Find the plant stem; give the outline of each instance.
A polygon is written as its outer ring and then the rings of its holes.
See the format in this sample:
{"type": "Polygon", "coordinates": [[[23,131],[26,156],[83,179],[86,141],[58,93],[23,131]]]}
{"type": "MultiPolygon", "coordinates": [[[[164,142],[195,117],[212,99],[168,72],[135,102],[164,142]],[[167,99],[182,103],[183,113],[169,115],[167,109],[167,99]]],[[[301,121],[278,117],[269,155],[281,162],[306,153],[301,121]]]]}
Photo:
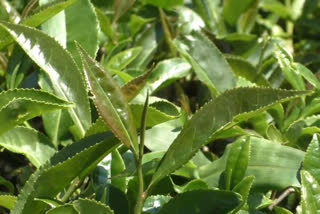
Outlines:
{"type": "Polygon", "coordinates": [[[283,201],[287,196],[296,191],[295,190],[295,189],[291,187],[289,188],[282,193],[268,208],[269,210],[273,210],[273,208],[283,201]]]}
{"type": "Polygon", "coordinates": [[[61,202],[65,203],[66,202],[67,202],[69,198],[73,193],[81,184],[82,183],[79,178],[76,178],[69,187],[61,199],[61,202]]]}
{"type": "Polygon", "coordinates": [[[146,121],[148,107],[149,97],[149,92],[147,92],[147,95],[143,111],[141,120],[140,137],[139,151],[139,155],[137,159],[137,166],[138,186],[138,195],[136,205],[134,209],[134,214],[141,214],[144,202],[147,195],[147,194],[144,190],[144,183],[142,167],[142,160],[144,152],[144,141],[145,137],[146,121]]]}
{"type": "Polygon", "coordinates": [[[177,56],[176,55],[176,50],[174,46],[172,41],[172,37],[168,24],[166,20],[166,16],[164,12],[161,8],[159,8],[160,18],[162,26],[164,31],[165,37],[165,39],[168,45],[170,51],[173,57],[177,56]]]}

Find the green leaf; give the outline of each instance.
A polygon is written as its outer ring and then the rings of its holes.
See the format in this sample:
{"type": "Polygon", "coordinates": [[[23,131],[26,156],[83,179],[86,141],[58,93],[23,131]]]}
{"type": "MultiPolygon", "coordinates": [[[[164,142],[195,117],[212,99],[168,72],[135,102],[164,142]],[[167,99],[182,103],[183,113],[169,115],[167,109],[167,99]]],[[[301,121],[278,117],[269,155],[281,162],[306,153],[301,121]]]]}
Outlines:
{"type": "Polygon", "coordinates": [[[293,66],[295,66],[297,72],[302,76],[311,84],[315,87],[318,89],[316,90],[320,90],[320,83],[316,76],[306,67],[303,65],[299,63],[294,63],[293,66]]]}
{"type": "Polygon", "coordinates": [[[143,47],[142,51],[139,55],[128,67],[128,68],[135,69],[139,69],[144,70],[151,61],[156,51],[157,47],[156,29],[155,24],[151,24],[153,25],[148,25],[145,30],[141,33],[134,44],[135,47],[143,47]]]}
{"type": "Polygon", "coordinates": [[[51,209],[46,212],[46,214],[79,214],[74,208],[72,205],[68,204],[67,204],[65,205],[64,205],[51,209]]]}
{"type": "Polygon", "coordinates": [[[78,213],[81,214],[95,213],[96,214],[114,214],[114,212],[107,206],[106,205],[96,201],[87,199],[80,199],[73,202],[73,206],[78,213]]]}
{"type": "Polygon", "coordinates": [[[110,74],[102,69],[80,46],[78,46],[82,61],[87,81],[91,91],[94,96],[94,102],[97,107],[99,113],[105,122],[112,131],[120,140],[123,143],[128,147],[133,149],[136,153],[138,150],[138,141],[136,129],[131,111],[129,106],[125,98],[116,82],[112,78],[110,74]]]}
{"type": "Polygon", "coordinates": [[[302,194],[301,195],[301,204],[302,214],[314,213],[318,213],[320,210],[320,205],[319,201],[320,195],[320,187],[317,181],[316,180],[308,171],[302,170],[301,173],[301,186],[302,184],[301,190],[302,194]]]}
{"type": "Polygon", "coordinates": [[[219,1],[205,0],[193,0],[193,3],[195,7],[195,9],[199,14],[205,22],[207,27],[208,27],[213,34],[217,35],[217,37],[220,37],[226,34],[226,28],[225,23],[221,14],[220,3],[219,1]]]}
{"type": "Polygon", "coordinates": [[[308,94],[308,92],[300,91],[290,91],[267,88],[238,88],[225,92],[204,106],[193,116],[191,120],[187,121],[183,129],[168,150],[157,169],[153,177],[149,188],[170,173],[179,168],[189,160],[200,148],[211,140],[215,134],[224,128],[230,127],[236,123],[258,114],[268,108],[275,104],[286,101],[308,94]]]}
{"type": "Polygon", "coordinates": [[[17,127],[10,130],[4,134],[0,136],[0,145],[5,148],[12,152],[19,153],[25,155],[29,159],[32,164],[38,168],[46,162],[56,151],[50,144],[51,144],[48,138],[43,135],[39,132],[35,130],[30,128],[21,127],[17,127]]]}
{"type": "Polygon", "coordinates": [[[237,32],[249,34],[252,30],[257,20],[259,8],[259,1],[257,0],[253,0],[253,2],[249,8],[239,17],[239,21],[237,23],[237,32]]]}
{"type": "Polygon", "coordinates": [[[178,23],[178,27],[184,35],[185,34],[189,34],[193,31],[198,31],[205,27],[205,23],[204,22],[198,14],[194,11],[186,7],[180,7],[176,8],[176,12],[177,12],[179,16],[178,23]]]}
{"type": "Polygon", "coordinates": [[[146,130],[145,137],[145,145],[149,150],[154,151],[166,151],[180,132],[182,127],[182,123],[179,118],[174,120],[171,120],[167,122],[162,123],[152,127],[151,129],[146,130]]]}
{"type": "Polygon", "coordinates": [[[294,89],[299,90],[305,90],[305,86],[302,78],[297,71],[297,70],[294,65],[293,59],[289,52],[282,47],[278,44],[276,44],[275,55],[277,59],[281,69],[287,81],[291,84],[294,89]]]}
{"type": "Polygon", "coordinates": [[[245,0],[241,1],[235,0],[224,0],[223,3],[223,16],[227,23],[231,25],[231,26],[235,26],[240,16],[255,0],[245,0]]]}
{"type": "Polygon", "coordinates": [[[113,33],[112,25],[110,20],[103,12],[103,11],[97,8],[95,8],[95,10],[97,17],[98,18],[100,27],[102,32],[112,40],[113,40],[114,36],[114,31],[113,33]]]}
{"type": "Polygon", "coordinates": [[[257,85],[264,86],[270,86],[270,83],[265,79],[263,75],[261,75],[257,74],[257,69],[248,61],[240,57],[232,55],[225,55],[226,59],[235,74],[236,75],[245,78],[245,79],[257,84],[257,85]]]}
{"type": "Polygon", "coordinates": [[[146,4],[153,5],[153,6],[165,9],[171,9],[177,6],[182,6],[184,4],[184,0],[156,0],[158,1],[150,0],[143,0],[144,4],[146,4]]]}
{"type": "Polygon", "coordinates": [[[225,176],[226,190],[230,190],[233,188],[243,179],[247,169],[248,164],[250,157],[250,140],[247,136],[247,138],[241,138],[233,143],[230,150],[227,161],[226,168],[225,176]]]}
{"type": "Polygon", "coordinates": [[[111,176],[113,177],[111,181],[112,186],[113,186],[122,191],[123,192],[127,191],[126,190],[126,177],[124,176],[126,167],[122,158],[121,155],[118,150],[114,150],[112,153],[111,170],[111,176]]]}
{"type": "Polygon", "coordinates": [[[113,70],[120,71],[127,67],[137,56],[141,53],[142,49],[141,47],[134,47],[121,52],[112,57],[107,63],[105,67],[106,69],[107,70],[112,72],[113,70]]]}
{"type": "MultiPolygon", "coordinates": [[[[54,145],[57,149],[59,144],[60,140],[64,139],[70,136],[70,128],[73,124],[73,122],[70,116],[67,111],[63,110],[56,110],[58,111],[54,111],[46,113],[42,115],[42,120],[45,131],[51,140],[53,145],[54,145]]],[[[47,91],[51,93],[53,92],[53,89],[48,78],[45,73],[40,73],[38,77],[39,78],[38,83],[38,84],[42,89],[47,91]]]]}
{"type": "Polygon", "coordinates": [[[0,186],[3,186],[7,189],[10,194],[14,194],[15,188],[13,184],[14,183],[12,183],[1,176],[0,177],[0,186]]]}
{"type": "Polygon", "coordinates": [[[55,110],[68,108],[73,106],[73,105],[53,95],[46,92],[32,89],[15,89],[13,90],[3,91],[0,95],[0,122],[1,124],[0,135],[11,129],[17,125],[22,123],[25,121],[40,115],[46,112],[55,110]]]}
{"type": "Polygon", "coordinates": [[[145,86],[150,75],[152,70],[149,71],[131,80],[127,83],[121,88],[121,92],[123,93],[126,98],[127,102],[129,102],[137,96],[137,93],[138,95],[144,86],[145,86]]]}
{"type": "Polygon", "coordinates": [[[0,206],[1,206],[10,210],[12,210],[16,202],[17,198],[16,196],[8,195],[0,195],[0,206]]]}
{"type": "Polygon", "coordinates": [[[192,191],[199,190],[208,190],[209,188],[208,184],[203,181],[204,180],[199,179],[195,179],[191,181],[190,182],[183,186],[182,192],[192,191]]]}
{"type": "Polygon", "coordinates": [[[11,5],[11,3],[6,0],[1,0],[0,3],[1,7],[3,7],[3,8],[7,14],[9,19],[10,23],[16,23],[16,24],[20,22],[21,20],[20,14],[17,12],[16,8],[11,5]]]}
{"type": "Polygon", "coordinates": [[[261,2],[260,7],[265,10],[267,10],[276,14],[284,18],[290,18],[291,14],[291,9],[290,7],[286,7],[283,3],[276,0],[265,0],[261,2]]]}
{"type": "Polygon", "coordinates": [[[239,193],[242,197],[243,202],[242,206],[246,204],[251,188],[255,179],[255,177],[253,176],[247,176],[236,185],[232,190],[234,192],[239,193]]]}
{"type": "Polygon", "coordinates": [[[182,38],[174,41],[175,46],[176,46],[181,54],[189,61],[196,73],[200,81],[202,81],[210,90],[214,95],[218,94],[228,89],[234,88],[236,84],[236,79],[234,75],[230,66],[222,54],[214,44],[205,36],[201,33],[197,32],[194,32],[190,35],[185,36],[182,38]]]}
{"type": "Polygon", "coordinates": [[[151,214],[158,213],[158,212],[164,204],[168,202],[171,198],[170,196],[160,195],[152,195],[154,196],[150,196],[145,200],[143,208],[143,213],[146,214],[151,214]]]}
{"type": "Polygon", "coordinates": [[[81,180],[92,171],[102,159],[119,145],[118,141],[110,134],[99,134],[84,139],[65,148],[54,155],[49,162],[32,174],[19,195],[18,200],[12,212],[13,214],[28,213],[33,213],[35,214],[42,213],[43,209],[48,206],[39,200],[33,200],[36,198],[46,198],[48,199],[56,197],[56,195],[69,185],[71,181],[77,177],[81,180]],[[46,187],[50,186],[50,188],[46,187]]]}
{"type": "Polygon", "coordinates": [[[317,181],[319,184],[320,178],[320,156],[319,152],[318,152],[320,148],[319,135],[315,134],[312,139],[310,144],[309,145],[307,150],[305,156],[303,163],[303,169],[307,170],[317,181]]]}
{"type": "Polygon", "coordinates": [[[145,96],[148,90],[150,94],[151,94],[175,81],[176,80],[184,77],[190,74],[191,67],[190,64],[183,59],[179,58],[173,58],[159,62],[152,72],[148,78],[145,86],[140,93],[144,96],[145,96]]]}
{"type": "Polygon", "coordinates": [[[276,206],[274,209],[275,213],[276,214],[294,214],[292,212],[287,209],[284,209],[286,208],[276,206]]]}
{"type": "Polygon", "coordinates": [[[69,112],[71,117],[78,128],[83,137],[85,132],[91,123],[91,115],[89,105],[88,97],[85,84],[81,73],[74,62],[70,54],[66,51],[53,39],[40,31],[23,26],[5,23],[1,23],[0,25],[9,32],[12,37],[30,57],[35,62],[47,73],[51,80],[56,94],[67,101],[74,103],[77,107],[69,109],[69,112]]]}
{"type": "MultiPolygon", "coordinates": [[[[300,183],[297,177],[297,173],[299,172],[305,153],[299,150],[266,140],[262,138],[250,137],[251,145],[251,149],[250,158],[245,176],[255,176],[254,188],[257,190],[282,190],[290,186],[300,187],[300,183]]],[[[228,146],[223,156],[219,159],[206,166],[200,167],[199,172],[200,178],[207,182],[211,188],[220,186],[219,181],[225,169],[230,146],[228,146]]]]}
{"type": "MultiPolygon", "coordinates": [[[[41,28],[43,32],[54,38],[65,48],[66,48],[66,40],[67,36],[65,20],[65,13],[66,12],[62,11],[56,15],[48,20],[46,22],[42,23],[41,28]]],[[[42,6],[46,4],[49,4],[54,1],[52,0],[39,0],[39,5],[42,6]]]]}
{"type": "MultiPolygon", "coordinates": [[[[177,106],[169,102],[163,101],[159,101],[153,103],[148,106],[148,114],[146,120],[146,126],[148,127],[152,127],[161,123],[178,118],[180,116],[180,112],[177,106]]],[[[137,104],[131,104],[130,107],[133,115],[134,115],[136,127],[139,127],[141,122],[141,118],[143,110],[143,105],[137,104]]]]}
{"type": "Polygon", "coordinates": [[[173,214],[171,213],[180,214],[194,214],[198,213],[205,214],[213,213],[226,214],[238,206],[241,202],[241,198],[239,195],[232,192],[225,191],[211,190],[197,190],[195,191],[189,191],[178,195],[163,206],[159,213],[160,214],[173,214]]]}
{"type": "Polygon", "coordinates": [[[90,0],[77,0],[73,5],[65,10],[66,19],[67,39],[67,48],[70,52],[74,58],[78,66],[81,67],[81,60],[76,47],[74,41],[77,41],[87,52],[91,57],[95,58],[96,54],[98,50],[99,41],[98,36],[99,29],[99,25],[95,10],[90,0]]]}
{"type": "MultiPolygon", "coordinates": [[[[43,23],[47,20],[54,16],[77,1],[78,0],[72,0],[62,1],[58,0],[53,4],[48,4],[42,7],[37,12],[31,16],[27,17],[21,24],[26,25],[32,27],[36,27],[43,23]]],[[[2,49],[14,41],[6,31],[2,29],[0,29],[0,50],[2,49]]]]}

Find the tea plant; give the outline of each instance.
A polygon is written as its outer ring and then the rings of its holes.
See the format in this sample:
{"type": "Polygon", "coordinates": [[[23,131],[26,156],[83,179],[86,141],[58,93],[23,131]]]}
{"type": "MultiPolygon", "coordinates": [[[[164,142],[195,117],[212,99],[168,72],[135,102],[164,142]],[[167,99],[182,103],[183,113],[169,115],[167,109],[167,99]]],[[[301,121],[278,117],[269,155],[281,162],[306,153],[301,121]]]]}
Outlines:
{"type": "Polygon", "coordinates": [[[320,62],[318,55],[318,43],[320,4],[316,1],[292,0],[222,0],[115,0],[111,1],[85,0],[0,0],[0,213],[27,214],[87,213],[126,214],[217,213],[260,214],[319,213],[320,171],[320,107],[318,69],[320,62]]]}

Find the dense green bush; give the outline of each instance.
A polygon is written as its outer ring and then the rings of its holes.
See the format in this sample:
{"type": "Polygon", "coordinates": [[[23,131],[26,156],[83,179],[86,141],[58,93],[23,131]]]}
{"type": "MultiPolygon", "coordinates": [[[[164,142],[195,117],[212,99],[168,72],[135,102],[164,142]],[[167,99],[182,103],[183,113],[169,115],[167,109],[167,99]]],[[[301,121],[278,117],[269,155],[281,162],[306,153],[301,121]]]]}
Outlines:
{"type": "Polygon", "coordinates": [[[287,213],[314,214],[320,212],[319,196],[320,192],[320,105],[318,72],[319,64],[320,3],[314,0],[105,0],[0,0],[0,213],[29,214],[45,213],[50,214],[64,213],[167,214],[179,213],[186,214],[236,213],[240,214],[287,213]]]}

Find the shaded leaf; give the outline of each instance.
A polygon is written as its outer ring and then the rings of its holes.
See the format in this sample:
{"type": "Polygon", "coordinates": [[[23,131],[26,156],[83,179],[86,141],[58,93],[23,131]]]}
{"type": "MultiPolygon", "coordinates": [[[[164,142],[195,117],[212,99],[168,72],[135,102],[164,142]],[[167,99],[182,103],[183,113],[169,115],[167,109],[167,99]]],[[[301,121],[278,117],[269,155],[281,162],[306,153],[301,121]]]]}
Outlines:
{"type": "Polygon", "coordinates": [[[197,190],[195,191],[189,191],[178,195],[163,206],[159,213],[160,214],[170,214],[174,213],[179,214],[194,214],[198,213],[205,214],[213,213],[226,214],[230,211],[237,207],[241,202],[241,197],[238,195],[232,192],[213,190],[197,190]]]}
{"type": "Polygon", "coordinates": [[[28,213],[33,213],[35,214],[42,213],[43,209],[47,207],[47,205],[40,201],[33,199],[38,198],[46,198],[48,199],[53,198],[60,192],[70,184],[70,182],[76,178],[82,179],[90,173],[104,157],[119,145],[118,141],[110,134],[100,134],[98,135],[90,136],[61,150],[52,157],[49,162],[32,174],[19,195],[18,200],[12,212],[13,214],[28,213]],[[50,186],[50,188],[46,187],[50,186]]]}
{"type": "Polygon", "coordinates": [[[151,61],[156,51],[157,45],[156,33],[156,29],[155,24],[148,24],[145,29],[139,36],[134,44],[135,47],[139,47],[138,46],[143,48],[141,53],[137,57],[128,67],[128,68],[135,69],[140,69],[144,70],[151,61]]]}
{"type": "Polygon", "coordinates": [[[236,185],[232,190],[234,192],[238,193],[242,196],[243,204],[244,205],[246,204],[251,188],[255,179],[255,177],[253,176],[247,176],[236,185]]]}
{"type": "Polygon", "coordinates": [[[235,74],[235,75],[240,76],[258,85],[263,86],[270,86],[270,84],[263,76],[258,74],[257,71],[257,70],[251,63],[244,59],[240,57],[231,55],[225,55],[226,59],[235,74]]]}
{"type": "Polygon", "coordinates": [[[156,0],[158,1],[150,0],[144,0],[143,1],[145,4],[149,4],[157,7],[167,9],[171,9],[177,6],[182,6],[184,4],[184,0],[156,0]]]}

